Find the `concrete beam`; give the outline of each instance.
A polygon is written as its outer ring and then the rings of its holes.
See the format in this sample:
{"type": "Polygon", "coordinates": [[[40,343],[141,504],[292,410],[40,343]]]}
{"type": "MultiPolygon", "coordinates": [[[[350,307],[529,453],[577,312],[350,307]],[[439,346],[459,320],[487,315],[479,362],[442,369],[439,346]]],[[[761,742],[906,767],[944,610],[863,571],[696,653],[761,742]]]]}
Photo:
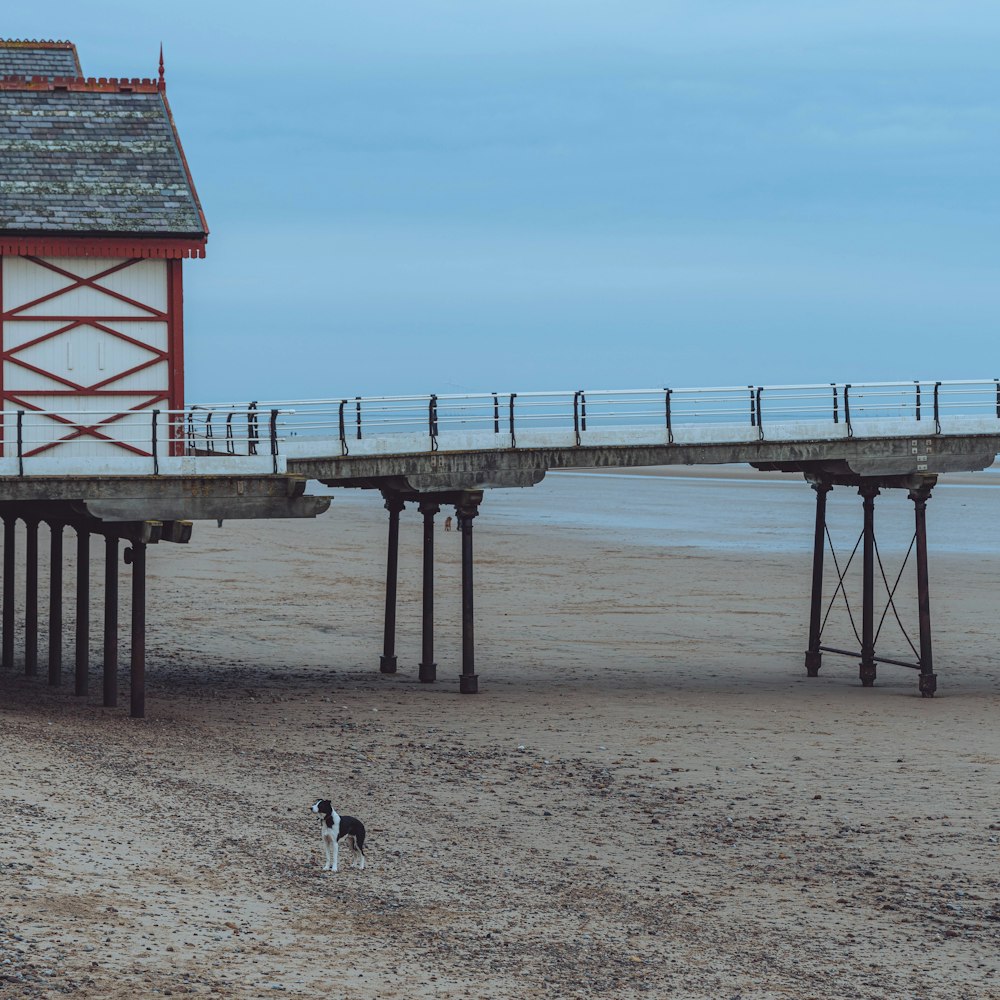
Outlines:
{"type": "Polygon", "coordinates": [[[665,465],[746,464],[799,472],[818,466],[830,466],[865,476],[976,471],[989,467],[1000,450],[1000,437],[983,435],[941,436],[927,438],[849,439],[793,442],[761,441],[747,443],[511,449],[488,452],[438,452],[421,455],[342,456],[323,459],[288,460],[291,472],[332,485],[395,489],[401,492],[439,492],[445,490],[486,488],[495,485],[533,485],[550,469],[618,468],[665,465]]]}
{"type": "Polygon", "coordinates": [[[306,477],[295,475],[160,477],[153,476],[119,477],[44,476],[0,477],[0,502],[22,502],[101,499],[161,500],[297,498],[303,495],[306,487],[306,477]]]}
{"type": "Polygon", "coordinates": [[[105,523],[153,519],[171,522],[201,520],[300,518],[313,518],[329,509],[331,499],[327,497],[302,496],[295,498],[284,497],[248,498],[230,497],[226,498],[208,497],[175,499],[153,498],[122,500],[109,499],[87,500],[82,505],[90,515],[105,523]]]}

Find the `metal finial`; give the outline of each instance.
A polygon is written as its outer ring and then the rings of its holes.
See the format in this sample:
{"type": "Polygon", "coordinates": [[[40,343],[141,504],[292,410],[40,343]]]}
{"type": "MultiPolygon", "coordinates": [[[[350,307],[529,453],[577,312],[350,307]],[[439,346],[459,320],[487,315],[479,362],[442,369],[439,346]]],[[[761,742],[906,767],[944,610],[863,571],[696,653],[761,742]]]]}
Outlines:
{"type": "Polygon", "coordinates": [[[163,46],[161,41],[160,49],[159,64],[158,89],[162,91],[165,90],[165,76],[164,69],[163,46]]]}

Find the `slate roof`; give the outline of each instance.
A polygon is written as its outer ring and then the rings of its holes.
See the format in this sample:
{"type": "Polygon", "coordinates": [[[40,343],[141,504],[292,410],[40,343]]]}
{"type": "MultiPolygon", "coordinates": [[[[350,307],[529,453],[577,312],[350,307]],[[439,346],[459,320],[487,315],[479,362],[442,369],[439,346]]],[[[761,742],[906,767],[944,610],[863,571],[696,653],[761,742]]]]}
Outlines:
{"type": "MultiPolygon", "coordinates": [[[[5,79],[0,73],[0,238],[31,234],[51,236],[96,236],[133,235],[142,237],[204,239],[207,229],[173,124],[162,81],[102,79],[47,80],[5,79]]],[[[0,61],[21,50],[6,48],[0,41],[0,61]]],[[[32,58],[57,52],[32,50],[32,58]]]]}
{"type": "Polygon", "coordinates": [[[51,79],[57,77],[80,77],[82,73],[74,45],[68,42],[34,41],[18,41],[0,40],[0,78],[14,76],[30,78],[37,75],[51,79]]]}

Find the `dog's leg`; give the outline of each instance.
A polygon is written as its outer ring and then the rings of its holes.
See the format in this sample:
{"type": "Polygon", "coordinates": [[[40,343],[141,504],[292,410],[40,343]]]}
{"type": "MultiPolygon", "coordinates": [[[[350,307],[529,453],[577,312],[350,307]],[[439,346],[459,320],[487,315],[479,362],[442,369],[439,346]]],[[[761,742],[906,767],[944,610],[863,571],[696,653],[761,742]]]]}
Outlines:
{"type": "Polygon", "coordinates": [[[339,816],[331,831],[332,837],[332,864],[331,869],[334,873],[338,871],[339,855],[339,843],[340,823],[339,816]]]}
{"type": "Polygon", "coordinates": [[[323,871],[329,871],[331,864],[331,855],[329,842],[327,838],[323,835],[322,840],[325,863],[323,867],[323,871]]]}

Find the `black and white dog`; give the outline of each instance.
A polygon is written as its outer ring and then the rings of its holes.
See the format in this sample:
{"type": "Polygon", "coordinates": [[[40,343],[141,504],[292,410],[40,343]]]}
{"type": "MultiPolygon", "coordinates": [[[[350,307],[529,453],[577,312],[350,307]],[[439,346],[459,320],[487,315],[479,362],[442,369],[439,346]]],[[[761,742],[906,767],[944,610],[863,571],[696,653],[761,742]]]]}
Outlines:
{"type": "Polygon", "coordinates": [[[326,862],[322,870],[338,872],[339,842],[342,838],[348,837],[354,850],[360,852],[362,858],[357,868],[364,869],[365,865],[364,845],[365,839],[365,826],[359,819],[347,815],[342,816],[337,813],[329,800],[318,800],[311,806],[311,811],[320,815],[321,835],[326,862]]]}

